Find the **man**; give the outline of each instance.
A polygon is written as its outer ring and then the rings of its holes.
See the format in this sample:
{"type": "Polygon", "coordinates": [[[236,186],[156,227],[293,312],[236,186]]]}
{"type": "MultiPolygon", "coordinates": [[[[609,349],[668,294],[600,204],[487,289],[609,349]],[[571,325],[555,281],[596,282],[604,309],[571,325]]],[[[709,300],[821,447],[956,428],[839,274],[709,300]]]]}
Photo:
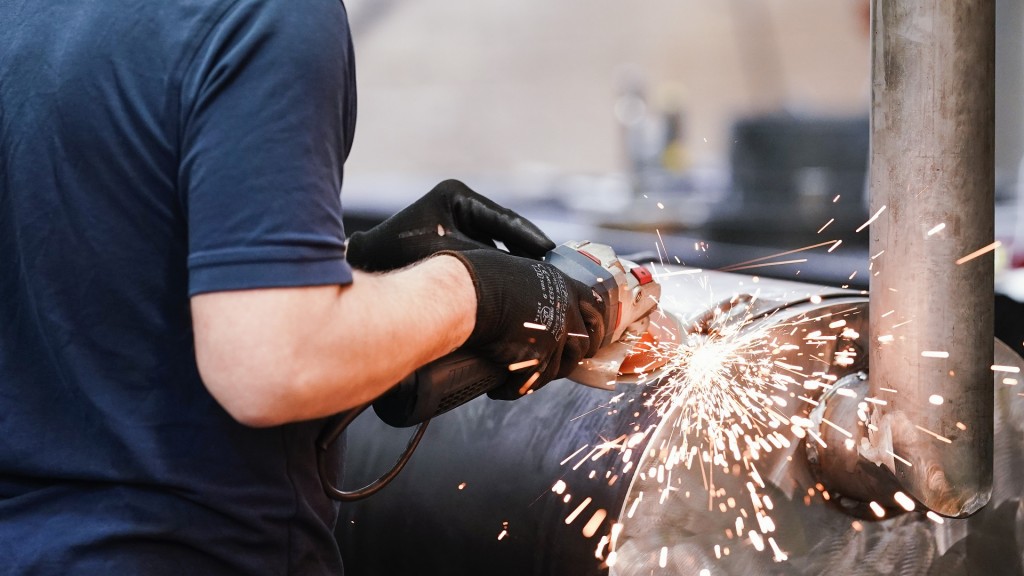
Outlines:
{"type": "Polygon", "coordinates": [[[600,341],[599,309],[590,290],[536,259],[552,244],[536,227],[450,180],[373,231],[350,238],[346,260],[339,192],[355,119],[354,68],[345,12],[339,0],[102,0],[8,0],[0,4],[0,216],[0,574],[339,574],[342,564],[331,533],[337,509],[326,497],[316,474],[314,443],[326,416],[371,401],[414,368],[464,345],[497,362],[538,361],[499,395],[515,397],[566,373],[600,341]],[[558,310],[542,331],[526,327],[544,306],[558,310]],[[492,248],[500,240],[519,257],[492,248]]]}

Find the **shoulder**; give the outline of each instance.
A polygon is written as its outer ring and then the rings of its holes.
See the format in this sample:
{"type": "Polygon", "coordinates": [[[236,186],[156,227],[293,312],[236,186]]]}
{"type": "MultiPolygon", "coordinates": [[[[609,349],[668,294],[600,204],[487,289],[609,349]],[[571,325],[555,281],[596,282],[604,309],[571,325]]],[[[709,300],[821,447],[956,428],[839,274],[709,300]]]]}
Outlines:
{"type": "Polygon", "coordinates": [[[346,10],[341,0],[231,0],[219,4],[220,12],[199,40],[195,53],[185,74],[186,94],[196,94],[205,83],[231,77],[234,70],[255,68],[270,78],[279,76],[296,77],[352,66],[353,54],[346,10]]]}
{"type": "Polygon", "coordinates": [[[216,19],[210,33],[210,40],[242,42],[281,37],[298,40],[303,44],[316,41],[348,40],[349,34],[346,10],[341,0],[229,0],[221,3],[218,9],[222,12],[216,19]]]}

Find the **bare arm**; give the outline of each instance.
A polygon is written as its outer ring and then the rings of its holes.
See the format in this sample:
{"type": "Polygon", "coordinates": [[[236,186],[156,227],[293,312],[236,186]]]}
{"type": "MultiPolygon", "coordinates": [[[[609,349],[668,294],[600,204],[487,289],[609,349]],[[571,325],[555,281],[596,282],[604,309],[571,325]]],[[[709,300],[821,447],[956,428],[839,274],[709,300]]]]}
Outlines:
{"type": "Polygon", "coordinates": [[[383,275],[356,272],[352,285],[264,289],[201,294],[191,298],[197,361],[203,381],[216,400],[239,422],[252,426],[268,426],[329,415],[369,402],[418,367],[459,347],[474,329],[477,297],[468,271],[458,259],[440,255],[407,269],[383,275]]]}

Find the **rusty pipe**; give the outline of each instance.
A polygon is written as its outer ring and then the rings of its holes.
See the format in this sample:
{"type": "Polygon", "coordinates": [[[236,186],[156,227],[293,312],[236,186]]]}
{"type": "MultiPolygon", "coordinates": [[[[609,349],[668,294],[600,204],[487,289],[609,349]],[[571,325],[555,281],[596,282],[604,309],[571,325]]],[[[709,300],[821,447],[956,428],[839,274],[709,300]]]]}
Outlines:
{"type": "Polygon", "coordinates": [[[974,513],[988,501],[992,482],[993,413],[991,361],[993,357],[993,260],[991,252],[969,257],[994,243],[994,0],[872,0],[872,87],[870,172],[872,224],[870,230],[872,269],[870,300],[870,395],[887,403],[873,408],[876,432],[870,442],[887,455],[883,462],[904,490],[929,509],[946,516],[961,517],[974,513]]]}

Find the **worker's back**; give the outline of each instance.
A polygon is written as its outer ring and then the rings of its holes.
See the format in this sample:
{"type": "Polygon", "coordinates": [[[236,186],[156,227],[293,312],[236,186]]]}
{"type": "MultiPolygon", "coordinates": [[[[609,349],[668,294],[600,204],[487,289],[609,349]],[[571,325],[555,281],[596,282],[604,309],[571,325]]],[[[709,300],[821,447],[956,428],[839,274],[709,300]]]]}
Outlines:
{"type": "MultiPolygon", "coordinates": [[[[0,574],[97,574],[338,573],[341,564],[330,534],[336,511],[320,490],[313,458],[317,421],[267,429],[244,428],[226,414],[203,387],[194,356],[188,297],[198,292],[248,287],[247,279],[264,274],[287,275],[289,269],[257,268],[293,240],[273,222],[253,230],[254,216],[226,202],[237,199],[232,181],[279,190],[289,171],[252,154],[269,132],[247,106],[276,117],[290,111],[276,108],[275,92],[292,80],[275,76],[274,53],[302,52],[305,41],[335,58],[341,82],[352,80],[345,14],[338,0],[213,2],[200,0],[158,2],[5,0],[0,8],[0,322],[0,574]],[[243,67],[263,68],[267,83],[245,94],[243,67]],[[233,102],[237,117],[223,113],[233,102]]],[[[351,138],[354,100],[339,107],[338,118],[321,119],[338,160],[336,172],[326,176],[337,195],[341,163],[351,138]]],[[[341,260],[340,208],[327,205],[325,228],[338,230],[316,241],[341,260]]],[[[287,212],[293,199],[256,198],[250,202],[272,213],[287,212]]]]}

